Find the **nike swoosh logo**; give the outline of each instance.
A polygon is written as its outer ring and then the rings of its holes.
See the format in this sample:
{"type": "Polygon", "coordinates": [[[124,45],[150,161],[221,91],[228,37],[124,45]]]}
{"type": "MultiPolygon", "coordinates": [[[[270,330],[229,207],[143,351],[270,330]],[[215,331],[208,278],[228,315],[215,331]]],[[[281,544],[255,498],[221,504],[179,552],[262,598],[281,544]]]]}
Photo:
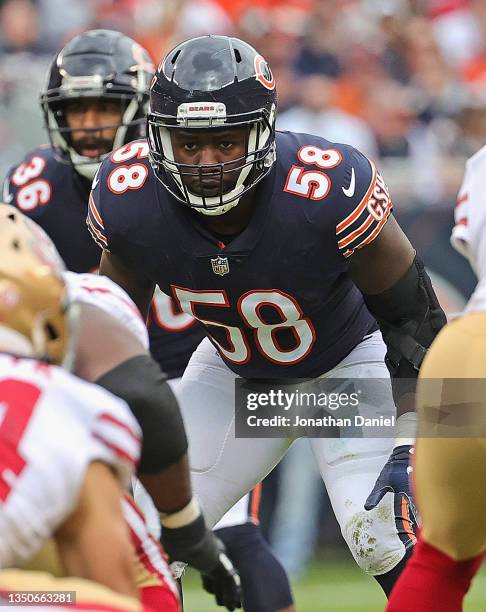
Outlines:
{"type": "Polygon", "coordinates": [[[354,195],[355,189],[355,173],[354,168],[353,166],[351,173],[351,179],[349,187],[346,190],[343,186],[342,189],[343,193],[348,197],[352,197],[354,195]]]}

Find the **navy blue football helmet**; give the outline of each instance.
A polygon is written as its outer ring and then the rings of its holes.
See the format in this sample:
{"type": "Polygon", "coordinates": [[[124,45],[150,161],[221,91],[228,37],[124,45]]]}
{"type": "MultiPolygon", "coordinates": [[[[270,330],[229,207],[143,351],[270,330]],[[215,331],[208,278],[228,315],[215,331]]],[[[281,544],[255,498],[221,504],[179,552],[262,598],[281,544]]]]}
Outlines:
{"type": "MultiPolygon", "coordinates": [[[[71,137],[72,130],[68,127],[65,116],[65,108],[68,101],[81,98],[101,98],[121,101],[123,111],[122,120],[117,128],[112,148],[115,149],[130,141],[144,136],[146,127],[146,114],[148,109],[149,87],[155,69],[146,50],[135,41],[119,32],[102,29],[87,31],[75,37],[57,54],[48,70],[46,88],[40,95],[40,99],[50,140],[58,159],[67,163],[72,163],[78,173],[92,180],[105,154],[96,158],[81,156],[72,146],[71,137]]],[[[113,126],[101,126],[92,130],[99,132],[100,128],[113,126]]]]}
{"type": "Polygon", "coordinates": [[[211,35],[194,38],[182,43],[169,52],[160,65],[152,82],[148,120],[148,132],[151,164],[158,179],[177,200],[202,213],[210,215],[223,214],[236,205],[242,196],[251,189],[268,174],[275,160],[275,125],[277,97],[274,78],[266,61],[254,48],[237,38],[211,35]],[[207,165],[184,164],[175,162],[170,133],[173,129],[218,129],[239,126],[248,128],[246,156],[229,162],[207,165]],[[190,192],[183,178],[198,172],[201,177],[203,167],[205,172],[219,174],[220,188],[219,195],[208,197],[190,192]],[[235,178],[235,187],[224,192],[223,179],[230,172],[235,178]]]}

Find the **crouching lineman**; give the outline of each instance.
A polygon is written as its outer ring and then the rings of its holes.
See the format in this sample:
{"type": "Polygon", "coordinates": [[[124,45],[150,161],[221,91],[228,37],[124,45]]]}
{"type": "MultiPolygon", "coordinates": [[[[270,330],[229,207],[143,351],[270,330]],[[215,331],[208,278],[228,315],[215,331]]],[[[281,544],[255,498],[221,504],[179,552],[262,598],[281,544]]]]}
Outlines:
{"type": "MultiPolygon", "coordinates": [[[[138,310],[125,292],[107,278],[96,275],[64,272],[68,301],[79,308],[78,333],[72,367],[75,373],[86,380],[98,382],[126,400],[141,425],[144,437],[139,470],[139,474],[164,514],[161,521],[166,525],[164,540],[168,554],[182,559],[201,572],[206,588],[215,594],[218,603],[232,609],[239,606],[239,579],[229,560],[222,551],[222,545],[206,527],[196,502],[192,497],[186,453],[187,443],[177,404],[158,367],[147,354],[148,340],[147,330],[138,310]],[[165,432],[166,438],[161,441],[160,431],[165,432]],[[154,441],[154,424],[158,435],[154,441]]],[[[166,598],[167,586],[173,586],[159,547],[147,530],[144,518],[131,499],[125,498],[124,503],[125,515],[138,557],[137,585],[142,589],[143,602],[165,609],[160,603],[166,598]]],[[[0,222],[15,227],[18,235],[42,243],[55,257],[59,257],[53,244],[42,229],[12,207],[3,205],[0,209],[0,222]]]]}
{"type": "MultiPolygon", "coordinates": [[[[392,202],[386,184],[373,163],[354,148],[312,135],[275,131],[277,97],[275,80],[265,59],[243,40],[221,36],[203,36],[182,42],[163,59],[150,88],[149,141],[135,141],[103,160],[91,190],[88,222],[94,238],[104,250],[99,269],[127,290],[145,315],[156,285],[177,300],[182,310],[198,319],[208,334],[191,357],[177,392],[190,441],[193,482],[207,519],[213,524],[280,461],[293,441],[289,436],[258,439],[238,437],[235,430],[235,384],[242,379],[273,380],[361,378],[360,410],[393,410],[391,387],[384,358],[394,379],[415,378],[427,348],[446,321],[421,260],[391,214],[392,202]]],[[[416,422],[399,401],[396,446],[391,439],[314,438],[310,441],[343,535],[356,561],[388,593],[404,566],[415,541],[408,471],[416,422]]]]}
{"type": "Polygon", "coordinates": [[[468,259],[478,279],[478,283],[463,315],[447,325],[434,342],[421,370],[417,407],[421,429],[425,435],[417,440],[415,476],[416,495],[423,524],[416,550],[409,565],[393,591],[387,610],[391,612],[460,612],[473,577],[479,569],[486,550],[486,491],[480,480],[486,476],[486,254],[486,199],[484,191],[484,175],[486,171],[486,146],[467,161],[465,174],[455,211],[455,225],[451,239],[453,246],[468,259]],[[428,437],[430,425],[439,425],[439,413],[441,420],[435,437],[428,437]],[[430,379],[442,379],[436,388],[430,379]]]}
{"type": "MultiPolygon", "coordinates": [[[[51,536],[55,540],[57,551],[67,574],[81,578],[63,583],[63,590],[76,591],[79,604],[86,601],[89,609],[140,610],[133,561],[133,551],[121,506],[121,491],[128,483],[139,457],[141,433],[138,424],[125,403],[103,390],[73,377],[61,369],[46,363],[67,363],[72,356],[73,338],[70,316],[65,314],[65,287],[61,277],[62,265],[42,242],[33,240],[32,234],[18,231],[18,224],[4,218],[1,223],[0,316],[0,568],[18,568],[34,556],[51,536]]],[[[26,582],[20,571],[0,572],[1,591],[19,591],[26,582]]],[[[28,590],[59,590],[41,575],[34,574],[28,590]]]]}

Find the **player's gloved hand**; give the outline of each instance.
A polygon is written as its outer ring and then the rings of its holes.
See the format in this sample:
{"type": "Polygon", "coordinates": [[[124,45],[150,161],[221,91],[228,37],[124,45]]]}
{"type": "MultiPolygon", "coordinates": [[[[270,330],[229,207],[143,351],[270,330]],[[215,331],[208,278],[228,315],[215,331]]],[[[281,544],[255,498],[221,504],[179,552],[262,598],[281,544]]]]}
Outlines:
{"type": "Polygon", "coordinates": [[[221,606],[225,606],[228,610],[233,610],[236,608],[241,608],[241,587],[240,578],[230,560],[224,552],[224,545],[215,535],[214,537],[220,548],[219,559],[218,563],[213,570],[207,573],[202,573],[202,581],[204,589],[208,592],[214,594],[217,604],[221,606]]]}
{"type": "Polygon", "coordinates": [[[415,544],[418,527],[418,517],[411,491],[410,477],[412,470],[410,463],[414,450],[413,445],[402,445],[394,448],[392,453],[382,470],[372,490],[365,503],[365,510],[371,510],[376,508],[386,494],[390,492],[394,494],[394,505],[395,523],[399,537],[407,548],[415,544]]]}
{"type": "Polygon", "coordinates": [[[224,545],[212,532],[206,528],[203,516],[200,514],[195,520],[183,526],[175,528],[167,528],[164,524],[162,528],[161,543],[171,562],[176,561],[182,561],[199,571],[202,575],[204,588],[215,596],[218,605],[225,606],[229,611],[241,607],[241,588],[239,576],[224,551],[224,545]]]}

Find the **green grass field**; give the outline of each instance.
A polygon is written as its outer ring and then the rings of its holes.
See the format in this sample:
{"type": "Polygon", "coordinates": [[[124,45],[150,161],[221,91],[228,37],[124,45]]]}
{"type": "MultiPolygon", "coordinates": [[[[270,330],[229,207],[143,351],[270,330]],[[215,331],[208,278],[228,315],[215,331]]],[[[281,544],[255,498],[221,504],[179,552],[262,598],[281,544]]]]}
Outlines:
{"type": "MultiPolygon", "coordinates": [[[[384,610],[385,604],[385,598],[380,589],[374,580],[363,575],[351,562],[335,560],[313,562],[306,575],[292,584],[298,612],[380,612],[384,610]]],[[[216,606],[209,595],[204,592],[200,586],[199,577],[190,570],[184,579],[184,612],[215,612],[223,609],[216,606]]],[[[484,612],[486,608],[486,567],[475,579],[470,593],[466,601],[465,612],[484,612]]]]}

